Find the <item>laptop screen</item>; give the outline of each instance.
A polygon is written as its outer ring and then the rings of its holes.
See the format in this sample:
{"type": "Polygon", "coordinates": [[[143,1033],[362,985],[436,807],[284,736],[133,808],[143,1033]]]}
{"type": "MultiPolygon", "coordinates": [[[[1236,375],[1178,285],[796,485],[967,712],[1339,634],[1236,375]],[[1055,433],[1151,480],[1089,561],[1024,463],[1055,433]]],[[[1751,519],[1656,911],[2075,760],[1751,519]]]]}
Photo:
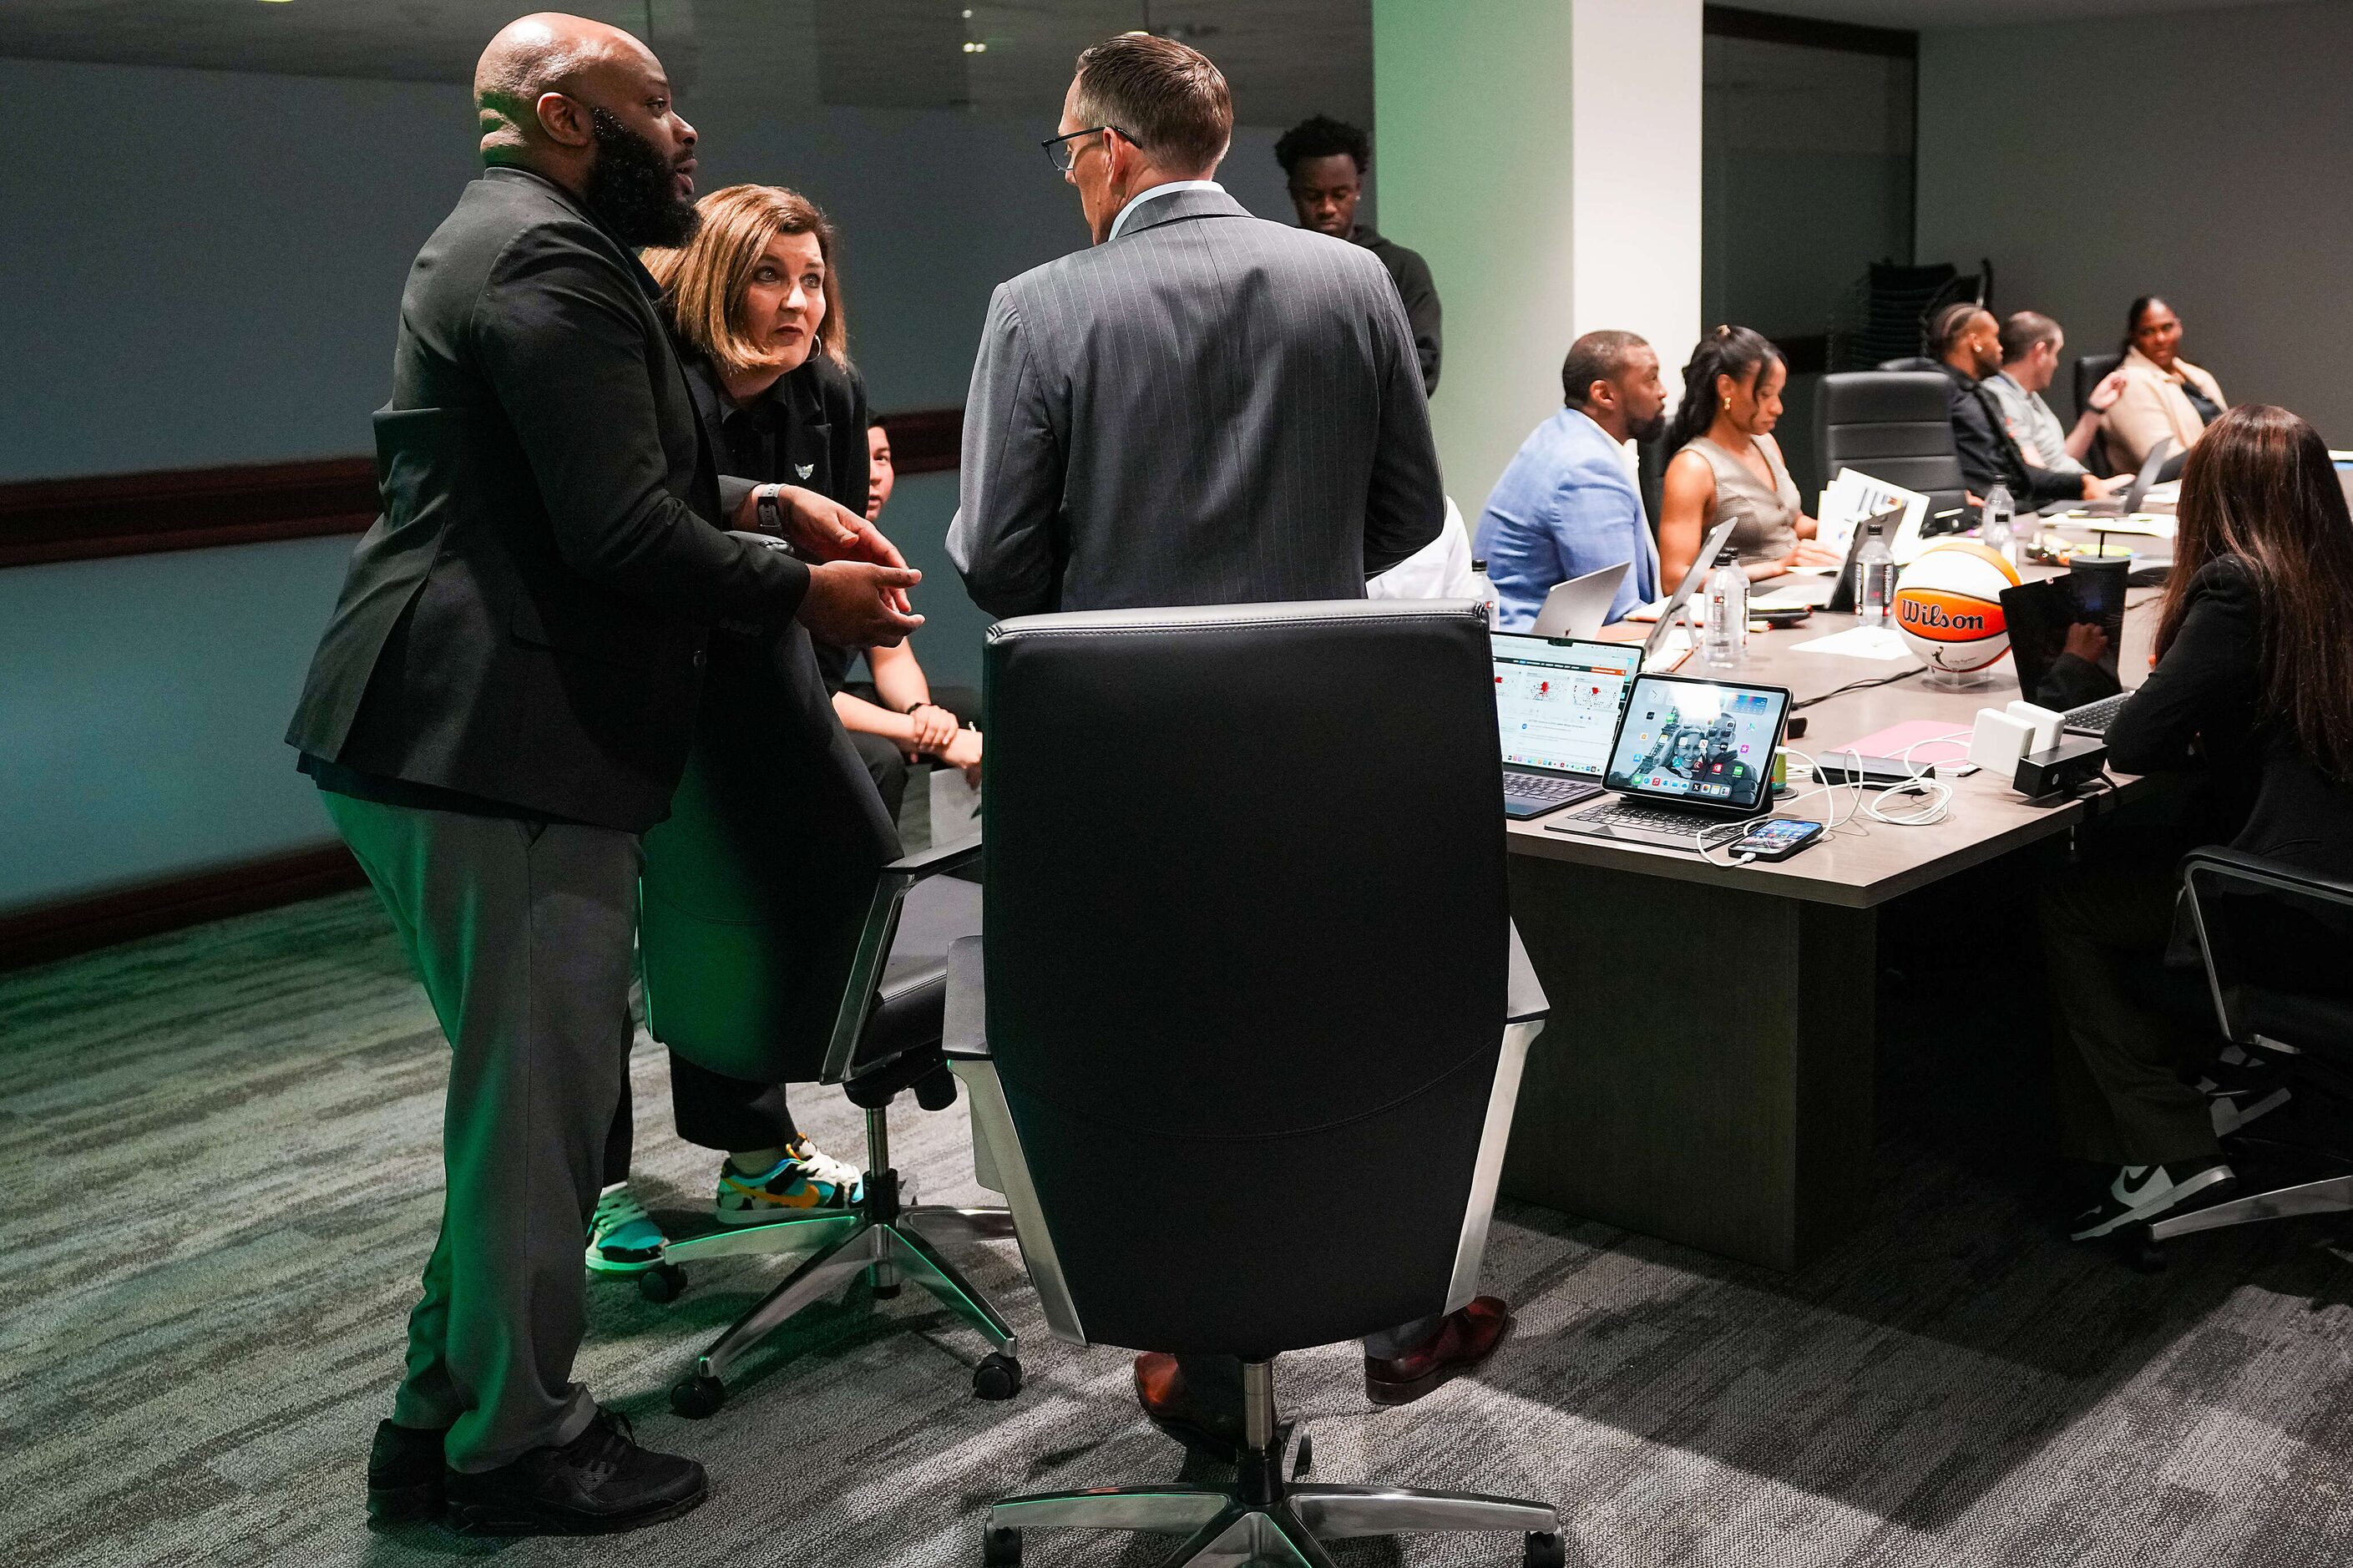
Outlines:
{"type": "Polygon", "coordinates": [[[1641,664],[1641,646],[1498,633],[1492,637],[1496,703],[1503,762],[1508,765],[1599,777],[1629,687],[1641,664]]]}
{"type": "Polygon", "coordinates": [[[1765,800],[1790,696],[1783,689],[1644,674],[1634,682],[1605,780],[1608,787],[1635,796],[1684,801],[1716,808],[1754,810],[1765,800]]]}

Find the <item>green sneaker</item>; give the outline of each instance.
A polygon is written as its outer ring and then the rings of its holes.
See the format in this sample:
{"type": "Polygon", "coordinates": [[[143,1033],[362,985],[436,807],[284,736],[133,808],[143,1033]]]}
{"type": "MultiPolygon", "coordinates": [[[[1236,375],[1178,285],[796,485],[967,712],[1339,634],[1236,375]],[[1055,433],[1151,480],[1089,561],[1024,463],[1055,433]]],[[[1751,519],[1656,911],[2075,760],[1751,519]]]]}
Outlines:
{"type": "Polygon", "coordinates": [[[769,1223],[815,1212],[845,1210],[862,1197],[862,1174],[857,1168],[821,1152],[805,1137],[786,1146],[786,1157],[763,1174],[745,1174],[723,1162],[715,1201],[715,1217],[721,1225],[736,1226],[769,1223]]]}
{"type": "Polygon", "coordinates": [[[635,1198],[626,1180],[603,1189],[590,1220],[586,1253],[586,1266],[593,1271],[629,1274],[641,1272],[659,1262],[666,1237],[659,1226],[635,1198]]]}

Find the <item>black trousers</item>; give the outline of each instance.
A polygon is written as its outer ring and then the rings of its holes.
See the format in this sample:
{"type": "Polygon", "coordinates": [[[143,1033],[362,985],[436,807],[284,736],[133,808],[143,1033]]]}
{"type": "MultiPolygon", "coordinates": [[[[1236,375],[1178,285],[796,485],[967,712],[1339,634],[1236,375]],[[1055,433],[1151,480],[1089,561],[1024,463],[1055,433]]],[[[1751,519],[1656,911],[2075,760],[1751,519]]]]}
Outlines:
{"type": "Polygon", "coordinates": [[[2134,1165],[2209,1161],[2220,1155],[2206,1100],[2182,1075],[2211,1062],[2221,1042],[2200,978],[2166,969],[2163,958],[2173,927],[2179,845],[2135,840],[2054,876],[2044,887],[2038,905],[2055,1023],[2054,1064],[2063,1154],[2104,1164],[2134,1165]]]}
{"type": "MultiPolygon", "coordinates": [[[[801,1137],[789,1108],[786,1086],[756,1083],[715,1073],[671,1052],[670,1058],[674,1123],[681,1139],[700,1146],[727,1152],[779,1148],[801,1137]]],[[[603,1185],[609,1186],[628,1179],[633,1155],[633,1100],[625,1074],[617,1105],[603,1146],[603,1185]]]]}

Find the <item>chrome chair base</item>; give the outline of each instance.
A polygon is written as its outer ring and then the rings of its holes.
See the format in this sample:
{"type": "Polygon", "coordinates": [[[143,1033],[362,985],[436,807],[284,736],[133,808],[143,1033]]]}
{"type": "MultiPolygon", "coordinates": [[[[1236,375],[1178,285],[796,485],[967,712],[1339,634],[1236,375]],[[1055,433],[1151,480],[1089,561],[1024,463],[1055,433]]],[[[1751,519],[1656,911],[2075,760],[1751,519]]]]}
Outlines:
{"type": "MultiPolygon", "coordinates": [[[[1500,1531],[1550,1538],[1529,1551],[1532,1563],[1558,1563],[1557,1512],[1546,1504],[1473,1494],[1364,1486],[1291,1484],[1274,1497],[1257,1502],[1244,1501],[1238,1489],[1175,1486],[1104,1489],[1011,1498],[990,1510],[990,1532],[1049,1526],[1182,1533],[1187,1537],[1163,1567],[1229,1568],[1267,1563],[1332,1568],[1323,1542],[1423,1531],[1500,1531]]],[[[1006,1547],[993,1544],[991,1563],[1006,1561],[1006,1547]]]]}
{"type": "Polygon", "coordinates": [[[2353,1175],[2338,1175],[2238,1197],[2175,1217],[2154,1220],[2147,1226],[2151,1242],[2178,1236],[2290,1216],[2353,1212],[2353,1175]]]}
{"type": "Polygon", "coordinates": [[[1187,1537],[1162,1568],[1279,1563],[1305,1568],[1333,1568],[1323,1542],[1416,1531],[1504,1531],[1524,1535],[1524,1568],[1564,1568],[1568,1560],[1556,1510],[1549,1504],[1477,1494],[1372,1486],[1314,1484],[1284,1480],[1270,1362],[1245,1362],[1242,1371],[1246,1447],[1229,1487],[1170,1485],[1097,1489],[1015,1497],[992,1504],[985,1543],[988,1568],[1011,1568],[1021,1561],[1021,1531],[1035,1526],[1177,1533],[1187,1537]]]}
{"type": "Polygon", "coordinates": [[[861,1272],[869,1274],[877,1299],[892,1299],[908,1278],[921,1285],[988,1341],[991,1347],[974,1370],[974,1393],[984,1399],[1010,1399],[1021,1384],[1018,1338],[1005,1317],[940,1249],[938,1243],[1013,1238],[1010,1211],[996,1207],[901,1206],[898,1175],[890,1166],[886,1130],[879,1109],[868,1111],[869,1163],[863,1198],[848,1209],[816,1213],[672,1241],[664,1247],[662,1267],[670,1269],[691,1258],[788,1252],[818,1243],[764,1299],[712,1342],[670,1394],[672,1408],[695,1420],[714,1414],[726,1400],[725,1374],[736,1363],[805,1308],[837,1292],[861,1272]]]}

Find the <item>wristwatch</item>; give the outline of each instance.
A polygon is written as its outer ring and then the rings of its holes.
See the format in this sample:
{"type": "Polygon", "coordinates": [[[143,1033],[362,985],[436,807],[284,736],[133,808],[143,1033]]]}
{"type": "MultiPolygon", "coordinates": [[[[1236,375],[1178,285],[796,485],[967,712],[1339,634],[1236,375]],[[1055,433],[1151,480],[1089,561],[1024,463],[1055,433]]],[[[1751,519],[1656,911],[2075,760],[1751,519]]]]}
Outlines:
{"type": "Polygon", "coordinates": [[[754,491],[755,517],[759,531],[779,538],[785,536],[779,498],[780,486],[772,483],[757,487],[754,491]]]}

